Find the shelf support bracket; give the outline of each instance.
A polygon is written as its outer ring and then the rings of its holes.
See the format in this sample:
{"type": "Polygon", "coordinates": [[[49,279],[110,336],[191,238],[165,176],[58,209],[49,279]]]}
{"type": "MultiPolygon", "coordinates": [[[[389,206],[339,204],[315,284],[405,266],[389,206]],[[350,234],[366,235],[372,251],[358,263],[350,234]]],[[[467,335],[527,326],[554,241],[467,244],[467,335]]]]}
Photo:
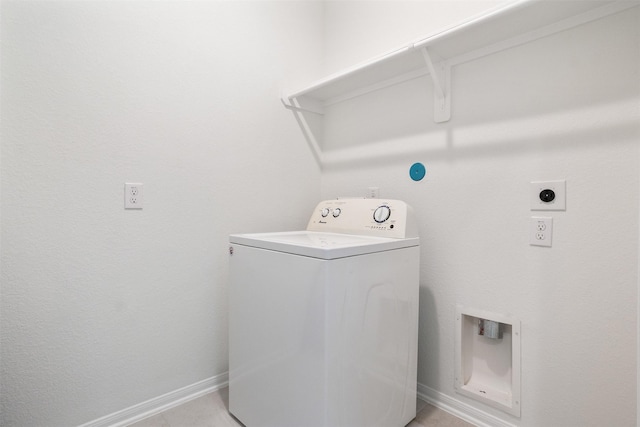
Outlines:
{"type": "Polygon", "coordinates": [[[303,106],[298,102],[297,97],[292,99],[285,96],[281,96],[281,101],[285,108],[292,111],[301,112],[308,112],[320,115],[324,115],[324,109],[322,105],[316,102],[313,102],[309,99],[305,99],[307,105],[303,106]]]}
{"type": "Polygon", "coordinates": [[[434,91],[434,121],[438,123],[449,121],[451,116],[450,105],[451,99],[450,95],[451,91],[451,84],[450,80],[451,68],[450,64],[442,61],[435,65],[432,60],[431,55],[426,47],[422,47],[421,51],[433,83],[434,91]]]}
{"type": "Polygon", "coordinates": [[[322,115],[323,111],[321,110],[305,108],[301,107],[297,98],[289,98],[281,95],[281,101],[285,108],[293,112],[295,118],[318,164],[322,169],[323,161],[323,155],[319,145],[309,124],[303,113],[308,113],[309,112],[322,115]]]}

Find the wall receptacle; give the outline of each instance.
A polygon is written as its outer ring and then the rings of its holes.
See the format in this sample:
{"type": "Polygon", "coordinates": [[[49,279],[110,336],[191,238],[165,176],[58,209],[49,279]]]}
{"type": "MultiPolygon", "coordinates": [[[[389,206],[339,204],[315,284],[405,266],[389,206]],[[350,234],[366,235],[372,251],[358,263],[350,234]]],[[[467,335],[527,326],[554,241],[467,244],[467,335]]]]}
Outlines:
{"type": "Polygon", "coordinates": [[[531,217],[530,222],[530,245],[539,246],[551,247],[552,245],[553,218],[549,217],[531,217]]]}
{"type": "Polygon", "coordinates": [[[143,183],[125,183],[124,190],[124,209],[143,209],[143,183]]]}
{"type": "Polygon", "coordinates": [[[556,181],[537,181],[531,182],[530,192],[530,205],[531,210],[545,210],[562,211],[566,210],[566,180],[558,180],[556,181]]]}

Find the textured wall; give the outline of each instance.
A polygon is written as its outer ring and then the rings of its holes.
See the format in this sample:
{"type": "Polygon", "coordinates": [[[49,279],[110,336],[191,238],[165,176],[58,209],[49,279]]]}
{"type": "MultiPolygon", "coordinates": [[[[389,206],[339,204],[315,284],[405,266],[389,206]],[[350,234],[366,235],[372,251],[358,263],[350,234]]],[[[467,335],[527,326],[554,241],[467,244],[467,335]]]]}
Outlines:
{"type": "MultiPolygon", "coordinates": [[[[226,325],[226,236],[231,232],[281,230],[302,227],[320,195],[319,174],[294,119],[277,101],[281,87],[296,88],[316,78],[321,69],[333,73],[477,13],[499,2],[264,2],[2,2],[1,255],[2,425],[76,425],[221,373],[227,370],[226,325]],[[139,212],[122,210],[122,183],[135,180],[145,183],[145,209],[139,212]]],[[[354,147],[385,154],[367,162],[352,162],[322,173],[321,196],[361,195],[368,186],[380,186],[382,196],[408,200],[421,218],[422,260],[420,383],[520,425],[634,425],[639,211],[638,50],[638,12],[621,15],[454,68],[452,122],[432,124],[430,86],[419,81],[359,101],[368,105],[355,120],[329,122],[328,136],[348,134],[354,147]],[[518,421],[453,392],[453,318],[457,303],[519,317],[522,321],[522,418],[518,421]],[[568,211],[554,214],[554,247],[548,250],[527,245],[529,180],[567,178],[568,211]],[[408,180],[408,166],[416,160],[427,164],[428,177],[418,184],[408,180]]]]}
{"type": "Polygon", "coordinates": [[[474,17],[506,2],[502,0],[385,0],[381,1],[325,1],[324,14],[324,43],[323,66],[326,73],[333,73],[344,69],[404,46],[425,36],[447,28],[474,17]]]}
{"type": "MultiPolygon", "coordinates": [[[[455,67],[452,74],[452,120],[445,124],[433,124],[431,82],[422,78],[337,105],[327,112],[326,147],[368,158],[364,161],[352,160],[328,169],[322,176],[322,197],[363,194],[368,186],[379,186],[381,197],[404,199],[414,206],[420,220],[422,251],[419,383],[519,426],[636,426],[636,374],[638,258],[640,47],[638,7],[611,17],[455,67]],[[454,392],[454,329],[456,304],[518,317],[522,323],[522,415],[519,420],[454,392]],[[529,209],[529,181],[567,179],[567,211],[547,214],[555,219],[553,248],[531,247],[528,242],[529,217],[540,214],[529,209]],[[427,178],[417,184],[409,179],[408,168],[416,160],[427,166],[427,178]]],[[[333,33],[327,37],[326,51],[340,50],[340,55],[328,56],[327,69],[339,69],[350,55],[361,60],[376,55],[370,51],[363,57],[360,43],[352,43],[347,34],[374,34],[378,40],[389,40],[399,46],[437,29],[426,25],[420,34],[416,28],[431,6],[434,14],[441,3],[404,3],[404,26],[388,24],[397,18],[388,3],[332,2],[330,16],[357,15],[359,20],[339,20],[324,24],[333,33]]],[[[467,3],[455,2],[462,11],[467,3]]]]}
{"type": "Polygon", "coordinates": [[[313,2],[46,2],[1,2],[2,73],[2,419],[2,426],[67,426],[80,424],[227,371],[227,237],[230,232],[279,230],[303,227],[319,196],[319,172],[290,112],[282,108],[278,98],[282,83],[315,77],[320,64],[321,5],[313,2]],[[123,210],[123,183],[129,181],[145,183],[145,205],[142,211],[123,210]]]}

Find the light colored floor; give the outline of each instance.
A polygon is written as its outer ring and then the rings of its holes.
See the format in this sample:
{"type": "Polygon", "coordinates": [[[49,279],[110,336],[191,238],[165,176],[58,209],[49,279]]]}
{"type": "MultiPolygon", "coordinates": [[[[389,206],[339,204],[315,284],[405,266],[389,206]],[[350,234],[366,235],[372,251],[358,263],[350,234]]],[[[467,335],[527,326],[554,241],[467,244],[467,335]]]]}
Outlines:
{"type": "MultiPolygon", "coordinates": [[[[228,388],[224,388],[215,392],[210,393],[164,412],[133,424],[129,427],[240,427],[244,426],[228,413],[228,388]]],[[[446,412],[419,400],[418,405],[419,412],[416,417],[407,427],[468,427],[472,425],[446,412]]]]}

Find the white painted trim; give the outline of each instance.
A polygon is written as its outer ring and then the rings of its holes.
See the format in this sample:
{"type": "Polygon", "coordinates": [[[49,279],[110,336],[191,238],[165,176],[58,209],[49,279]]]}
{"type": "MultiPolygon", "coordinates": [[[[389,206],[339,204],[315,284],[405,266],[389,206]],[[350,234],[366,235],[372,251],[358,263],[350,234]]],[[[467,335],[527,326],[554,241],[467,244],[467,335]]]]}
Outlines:
{"type": "Polygon", "coordinates": [[[105,416],[81,425],[80,427],[121,427],[126,426],[150,417],[224,387],[228,385],[228,373],[225,373],[212,377],[170,392],[105,416]]]}
{"type": "Polygon", "coordinates": [[[417,393],[419,398],[440,409],[479,427],[516,427],[515,425],[454,398],[422,384],[418,383],[417,393]]]}

